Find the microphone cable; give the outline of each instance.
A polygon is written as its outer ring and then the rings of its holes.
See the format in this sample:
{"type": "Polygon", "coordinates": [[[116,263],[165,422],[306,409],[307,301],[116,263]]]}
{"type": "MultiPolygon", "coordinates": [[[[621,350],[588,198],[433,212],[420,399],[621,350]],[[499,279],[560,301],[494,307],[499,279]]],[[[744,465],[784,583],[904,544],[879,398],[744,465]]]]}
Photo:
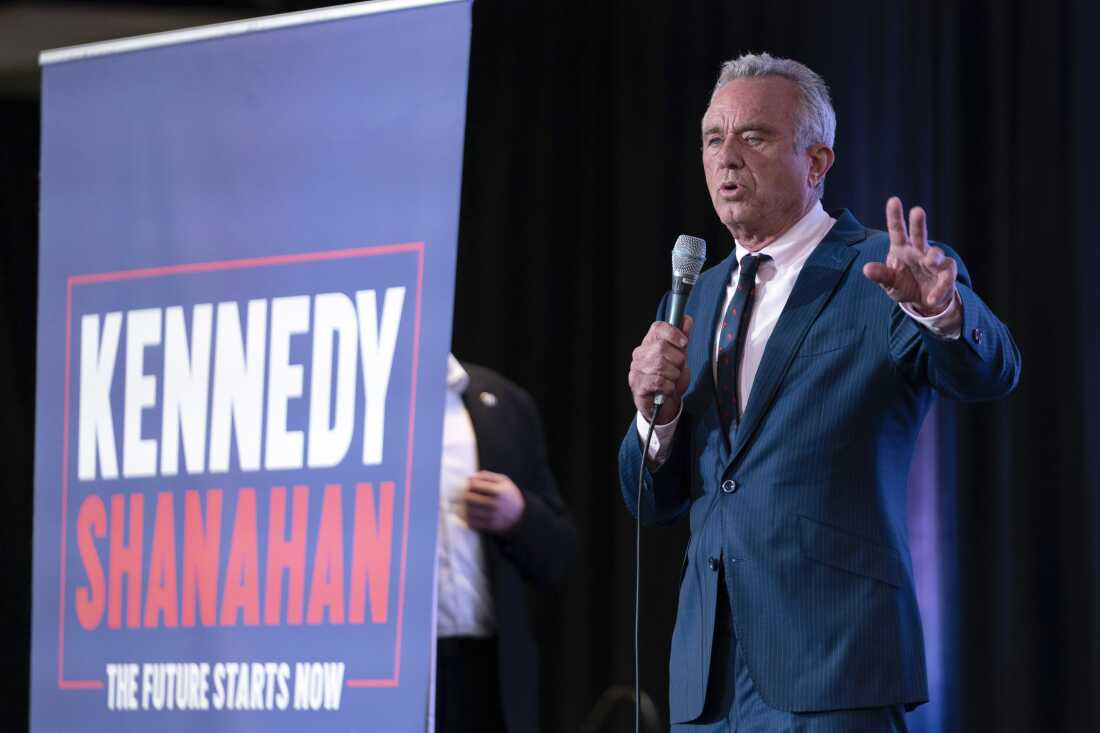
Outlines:
{"type": "Polygon", "coordinates": [[[635,541],[634,606],[634,690],[635,723],[634,728],[635,733],[640,733],[641,701],[640,678],[640,636],[639,632],[640,606],[640,574],[642,498],[645,467],[657,417],[662,404],[654,402],[652,415],[648,420],[648,427],[647,434],[641,457],[637,489],[635,541]]]}
{"type": "MultiPolygon", "coordinates": [[[[677,239],[672,251],[672,283],[668,296],[666,322],[679,330],[682,326],[688,297],[702,270],[706,257],[706,245],[705,240],[681,233],[677,239]]],[[[635,733],[640,733],[641,701],[640,676],[640,596],[641,516],[645,466],[657,418],[666,396],[659,392],[654,396],[652,414],[648,419],[648,428],[640,462],[636,505],[635,552],[634,645],[635,733]]]]}

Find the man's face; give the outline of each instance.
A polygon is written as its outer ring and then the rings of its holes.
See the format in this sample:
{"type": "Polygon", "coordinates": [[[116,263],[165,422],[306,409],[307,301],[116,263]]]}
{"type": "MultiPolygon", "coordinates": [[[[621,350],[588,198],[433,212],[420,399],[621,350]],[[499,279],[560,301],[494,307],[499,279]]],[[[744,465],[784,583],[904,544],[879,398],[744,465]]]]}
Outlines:
{"type": "Polygon", "coordinates": [[[735,79],[723,85],[713,97],[702,121],[702,157],[708,189],[718,217],[739,241],[770,241],[798,221],[817,197],[810,181],[812,157],[805,151],[796,149],[795,138],[798,104],[797,87],[793,82],[781,77],[735,79]]]}

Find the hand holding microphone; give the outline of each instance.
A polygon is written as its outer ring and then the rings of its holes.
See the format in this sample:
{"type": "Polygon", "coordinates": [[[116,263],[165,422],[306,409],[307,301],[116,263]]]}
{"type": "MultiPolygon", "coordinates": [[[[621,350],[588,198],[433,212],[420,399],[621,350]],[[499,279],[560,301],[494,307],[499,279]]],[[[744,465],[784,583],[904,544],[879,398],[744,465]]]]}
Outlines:
{"type": "Polygon", "coordinates": [[[679,413],[681,398],[688,385],[690,373],[687,367],[687,346],[690,336],[693,322],[690,316],[686,316],[681,330],[663,321],[654,322],[641,343],[633,352],[628,381],[636,408],[648,418],[652,416],[656,397],[661,397],[665,406],[658,420],[658,424],[665,424],[679,413]]]}
{"type": "Polygon", "coordinates": [[[701,239],[680,234],[672,251],[673,274],[666,321],[654,322],[639,346],[633,351],[628,380],[636,408],[648,418],[652,416],[654,405],[669,405],[661,409],[658,423],[670,421],[679,411],[682,397],[687,388],[690,376],[687,361],[687,347],[693,326],[692,318],[683,314],[692,288],[705,262],[705,242],[701,239]]]}

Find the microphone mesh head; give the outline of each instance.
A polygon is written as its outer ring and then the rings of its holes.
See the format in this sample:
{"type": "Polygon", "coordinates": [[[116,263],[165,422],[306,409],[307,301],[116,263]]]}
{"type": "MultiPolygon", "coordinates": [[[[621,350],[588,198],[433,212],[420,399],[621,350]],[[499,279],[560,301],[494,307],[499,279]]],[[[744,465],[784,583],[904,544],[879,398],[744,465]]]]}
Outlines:
{"type": "Polygon", "coordinates": [[[703,268],[706,257],[706,244],[704,239],[682,234],[677,237],[672,253],[672,267],[674,276],[679,277],[689,276],[697,277],[703,268]]]}

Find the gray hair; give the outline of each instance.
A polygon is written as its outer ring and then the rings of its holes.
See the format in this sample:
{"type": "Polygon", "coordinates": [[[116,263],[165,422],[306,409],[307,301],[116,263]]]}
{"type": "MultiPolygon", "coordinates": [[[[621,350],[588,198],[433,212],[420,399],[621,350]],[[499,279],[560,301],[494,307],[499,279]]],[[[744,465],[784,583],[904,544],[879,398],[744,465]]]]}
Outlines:
{"type": "MultiPolygon", "coordinates": [[[[757,78],[773,76],[788,79],[796,84],[800,99],[798,119],[796,124],[795,143],[801,151],[820,144],[833,148],[836,125],[836,118],[828,87],[821,76],[803,64],[791,59],[774,57],[767,53],[754,54],[744,54],[723,64],[711,97],[725,84],[738,78],[757,78]]],[[[823,182],[818,187],[823,188],[823,182]]]]}

